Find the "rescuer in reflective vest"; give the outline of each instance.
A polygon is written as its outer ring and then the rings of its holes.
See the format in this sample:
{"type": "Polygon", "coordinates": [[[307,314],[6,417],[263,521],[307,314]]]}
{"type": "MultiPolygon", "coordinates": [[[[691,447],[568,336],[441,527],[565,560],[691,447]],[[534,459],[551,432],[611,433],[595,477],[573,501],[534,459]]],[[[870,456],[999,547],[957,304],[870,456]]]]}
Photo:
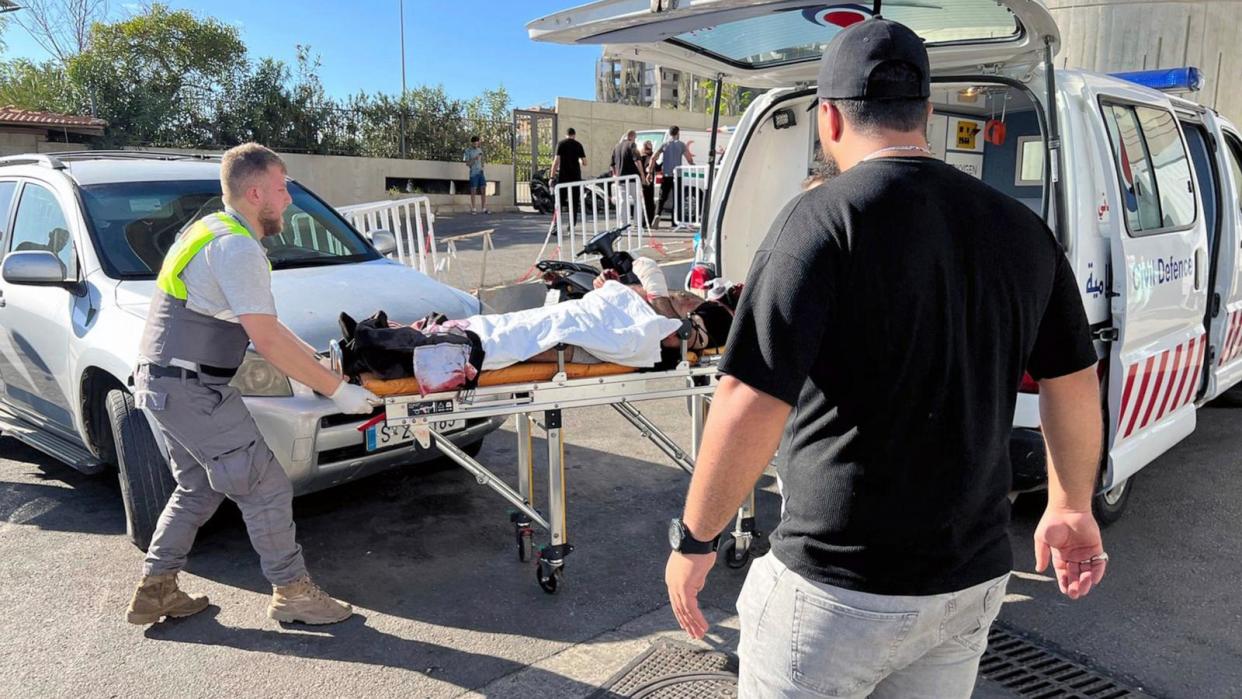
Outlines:
{"type": "Polygon", "coordinates": [[[225,210],[204,217],[186,229],[166,255],[157,278],[134,379],[135,403],[153,417],[167,445],[170,466],[177,484],[160,517],[146,555],[144,573],[126,614],[129,623],[151,624],[166,616],[185,617],[208,607],[206,596],[190,596],[178,588],[176,576],[183,567],[197,532],[227,496],[237,503],[273,594],[267,616],[280,621],[319,624],[340,622],[352,615],[352,607],[328,596],[308,576],[292,518],[292,488],[290,480],[262,437],[238,390],[228,383],[241,365],[250,344],[279,371],[332,399],[342,413],[369,414],[378,398],[319,364],[317,353],[278,320],[271,290],[270,265],[260,241],[283,230],[283,212],[291,204],[284,163],[275,152],[252,142],[225,152],[220,173],[225,210]]]}

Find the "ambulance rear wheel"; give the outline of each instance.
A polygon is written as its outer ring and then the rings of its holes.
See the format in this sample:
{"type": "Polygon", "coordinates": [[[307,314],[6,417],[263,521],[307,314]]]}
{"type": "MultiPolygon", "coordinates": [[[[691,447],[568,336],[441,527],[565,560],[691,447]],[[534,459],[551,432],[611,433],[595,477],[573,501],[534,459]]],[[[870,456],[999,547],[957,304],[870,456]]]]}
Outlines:
{"type": "Polygon", "coordinates": [[[1110,489],[1096,495],[1093,499],[1093,512],[1099,526],[1109,526],[1121,518],[1128,504],[1133,489],[1134,475],[1120,483],[1116,484],[1110,489]]]}

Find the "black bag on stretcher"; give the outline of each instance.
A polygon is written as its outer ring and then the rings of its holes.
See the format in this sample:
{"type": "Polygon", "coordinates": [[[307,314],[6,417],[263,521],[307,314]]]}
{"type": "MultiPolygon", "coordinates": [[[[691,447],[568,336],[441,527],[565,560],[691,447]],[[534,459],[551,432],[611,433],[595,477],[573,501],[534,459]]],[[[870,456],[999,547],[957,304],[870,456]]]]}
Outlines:
{"type": "MultiPolygon", "coordinates": [[[[479,337],[469,330],[453,329],[424,332],[413,327],[390,324],[385,312],[379,311],[371,317],[358,322],[343,312],[339,320],[343,338],[341,345],[343,374],[356,381],[362,373],[369,373],[382,380],[389,380],[413,377],[417,379],[422,393],[475,388],[485,355],[479,337]]],[[[419,322],[418,327],[436,328],[446,319],[438,313],[419,322]]]]}

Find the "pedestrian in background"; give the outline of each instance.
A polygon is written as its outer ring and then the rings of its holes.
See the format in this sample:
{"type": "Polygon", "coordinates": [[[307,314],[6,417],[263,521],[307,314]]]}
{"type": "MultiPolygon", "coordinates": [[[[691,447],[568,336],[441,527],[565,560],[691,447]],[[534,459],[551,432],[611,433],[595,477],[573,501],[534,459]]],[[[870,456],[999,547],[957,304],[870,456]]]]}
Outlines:
{"type": "Polygon", "coordinates": [[[872,18],[842,31],[823,52],[818,83],[818,130],[825,159],[839,173],[785,205],[756,253],[737,309],[682,518],[672,521],[666,583],[678,623],[696,638],[708,629],[696,600],[715,561],[715,541],[776,453],[783,512],[768,554],[753,561],[737,604],[741,626],[739,696],[927,697],[965,699],[971,696],[990,627],[1000,610],[1013,560],[1009,536],[1011,472],[1008,450],[1018,386],[1026,372],[1038,382],[1042,433],[1048,449],[1048,505],[1034,536],[1037,571],[1053,563],[1059,587],[1071,600],[1085,596],[1104,576],[1107,559],[1091,508],[1102,451],[1102,426],[1096,352],[1075,277],[1065,252],[1041,218],[1019,202],[936,159],[926,143],[931,73],[924,41],[906,26],[872,18]]]}
{"type": "MultiPolygon", "coordinates": [[[[661,188],[656,218],[652,223],[652,228],[657,228],[669,198],[673,197],[674,202],[678,201],[674,194],[680,184],[680,175],[676,169],[683,164],[695,165],[693,155],[689,152],[687,144],[680,140],[680,127],[674,124],[669,130],[669,136],[661,145],[655,156],[659,159],[662,175],[661,188]]],[[[676,212],[671,219],[676,221],[676,212]]]]}
{"type": "MultiPolygon", "coordinates": [[[[586,153],[581,143],[576,138],[576,131],[571,126],[566,133],[566,137],[558,143],[551,171],[549,184],[555,189],[557,185],[575,183],[583,180],[583,169],[587,163],[586,153]]],[[[569,208],[581,215],[581,204],[577,185],[563,189],[561,209],[569,208]]]]}
{"type": "Polygon", "coordinates": [[[642,181],[643,197],[646,220],[648,227],[654,227],[656,220],[656,210],[654,196],[654,153],[652,141],[648,140],[643,143],[641,154],[641,164],[645,174],[642,181]]]}
{"type": "Polygon", "coordinates": [[[480,210],[485,214],[491,213],[486,207],[486,191],[487,183],[484,171],[484,153],[480,145],[480,139],[477,135],[470,138],[470,146],[464,151],[462,160],[468,164],[469,170],[469,179],[468,186],[470,194],[471,213],[476,215],[480,210]],[[481,202],[477,210],[474,202],[476,194],[481,202]]]}

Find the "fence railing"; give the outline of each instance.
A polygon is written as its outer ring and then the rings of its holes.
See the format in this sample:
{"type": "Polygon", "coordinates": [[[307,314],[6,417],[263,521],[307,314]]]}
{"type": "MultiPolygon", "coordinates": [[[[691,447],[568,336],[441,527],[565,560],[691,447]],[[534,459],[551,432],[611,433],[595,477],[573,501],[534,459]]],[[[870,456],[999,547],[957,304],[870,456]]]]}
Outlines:
{"type": "Polygon", "coordinates": [[[392,200],[357,204],[341,207],[337,209],[355,228],[370,238],[375,231],[384,230],[394,233],[397,243],[396,255],[399,261],[428,275],[435,276],[438,270],[434,225],[435,216],[428,197],[421,196],[392,200]]]}
{"type": "Polygon", "coordinates": [[[708,173],[708,165],[681,165],[674,170],[674,223],[679,228],[700,228],[705,207],[708,173]]]}
{"type": "Polygon", "coordinates": [[[637,175],[629,175],[558,184],[554,191],[555,208],[554,225],[560,259],[573,259],[578,251],[597,234],[629,224],[625,237],[627,250],[632,250],[642,246],[647,225],[643,200],[642,182],[637,175]]]}

